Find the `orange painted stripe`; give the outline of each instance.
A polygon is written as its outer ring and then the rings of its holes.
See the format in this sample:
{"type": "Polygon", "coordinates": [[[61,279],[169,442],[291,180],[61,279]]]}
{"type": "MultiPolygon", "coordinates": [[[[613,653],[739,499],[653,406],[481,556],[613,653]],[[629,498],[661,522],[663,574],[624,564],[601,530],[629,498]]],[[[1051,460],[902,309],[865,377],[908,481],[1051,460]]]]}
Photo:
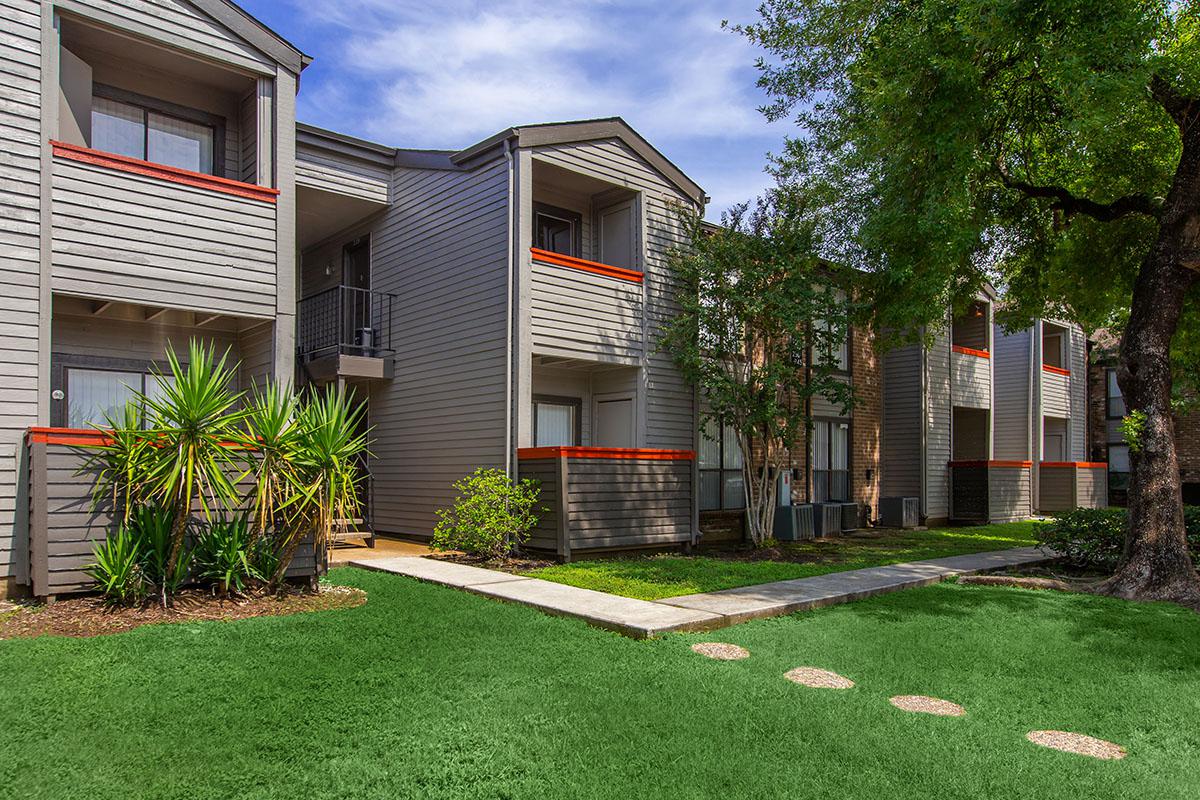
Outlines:
{"type": "MultiPolygon", "coordinates": [[[[109,434],[102,430],[42,427],[32,427],[26,432],[30,443],[37,443],[84,446],[95,446],[111,444],[113,440],[109,434]]],[[[226,442],[221,445],[228,448],[240,448],[244,446],[239,443],[232,442],[226,442]]]]}
{"type": "Polygon", "coordinates": [[[645,449],[637,448],[568,447],[567,447],[533,447],[518,449],[518,460],[545,459],[562,457],[573,458],[623,460],[635,459],[640,460],[695,460],[695,452],[690,450],[645,449]]]}
{"type": "Polygon", "coordinates": [[[1032,466],[1032,461],[973,460],[975,461],[952,461],[948,462],[948,466],[953,467],[977,467],[1000,468],[1027,468],[1032,466]]]}
{"type": "Polygon", "coordinates": [[[1068,376],[1071,374],[1069,369],[1065,369],[1051,365],[1043,364],[1043,370],[1050,373],[1059,375],[1068,376]]]}
{"type": "Polygon", "coordinates": [[[990,354],[988,351],[970,348],[962,346],[954,345],[951,349],[955,352],[987,359],[990,359],[990,354]]]}
{"type": "Polygon", "coordinates": [[[151,162],[96,150],[50,139],[54,156],[108,168],[160,179],[184,185],[201,188],[270,203],[276,203],[279,190],[151,162]]]}
{"type": "Polygon", "coordinates": [[[1044,461],[1039,463],[1041,467],[1058,468],[1107,468],[1107,463],[1103,462],[1046,462],[1044,461]]]}
{"type": "Polygon", "coordinates": [[[628,281],[640,283],[644,280],[644,273],[568,256],[536,248],[530,248],[531,255],[535,261],[589,272],[628,281]]]}

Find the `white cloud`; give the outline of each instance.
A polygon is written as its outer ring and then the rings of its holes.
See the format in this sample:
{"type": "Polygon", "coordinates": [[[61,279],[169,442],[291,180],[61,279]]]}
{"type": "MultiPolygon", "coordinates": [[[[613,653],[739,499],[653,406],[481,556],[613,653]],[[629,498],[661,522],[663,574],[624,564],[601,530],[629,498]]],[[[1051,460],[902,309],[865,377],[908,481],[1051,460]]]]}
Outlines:
{"type": "Polygon", "coordinates": [[[762,153],[778,147],[787,127],[767,124],[756,109],[763,99],[754,85],[753,48],[720,26],[722,18],[751,19],[757,0],[681,0],[674,2],[551,0],[511,0],[500,5],[461,0],[433,4],[400,0],[346,0],[334,3],[297,2],[294,7],[307,29],[321,31],[322,41],[306,43],[318,61],[300,99],[302,119],[402,147],[461,148],[512,125],[620,115],[705,186],[718,208],[757,192],[769,182],[761,173],[762,153]],[[735,161],[705,157],[731,147],[745,152],[735,161]]]}

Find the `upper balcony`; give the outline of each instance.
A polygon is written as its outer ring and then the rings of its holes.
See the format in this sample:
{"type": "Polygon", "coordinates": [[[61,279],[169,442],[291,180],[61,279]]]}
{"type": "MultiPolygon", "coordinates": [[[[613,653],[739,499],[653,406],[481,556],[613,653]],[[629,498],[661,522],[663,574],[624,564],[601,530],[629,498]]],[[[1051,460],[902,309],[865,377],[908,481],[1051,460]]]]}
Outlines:
{"type": "Polygon", "coordinates": [[[535,354],[630,365],[638,364],[643,353],[643,249],[639,194],[626,188],[534,159],[532,204],[529,211],[531,296],[530,326],[535,354]]]}
{"type": "Polygon", "coordinates": [[[392,355],[391,338],[395,295],[344,285],[337,285],[300,300],[298,308],[298,357],[303,369],[312,380],[321,383],[337,379],[364,380],[390,378],[392,374],[392,355]]]}
{"type": "Polygon", "coordinates": [[[52,287],[55,292],[160,307],[264,318],[276,316],[278,253],[273,81],[116,33],[73,17],[63,17],[60,24],[58,129],[52,133],[52,287]]]}
{"type": "Polygon", "coordinates": [[[1071,406],[1071,374],[1070,370],[1071,358],[1071,340],[1070,331],[1063,326],[1043,321],[1041,327],[1041,402],[1043,414],[1058,417],[1069,418],[1071,406]]]}
{"type": "Polygon", "coordinates": [[[951,382],[951,394],[955,406],[982,409],[991,409],[992,368],[991,353],[991,303],[977,301],[963,314],[955,318],[952,325],[951,382]]]}

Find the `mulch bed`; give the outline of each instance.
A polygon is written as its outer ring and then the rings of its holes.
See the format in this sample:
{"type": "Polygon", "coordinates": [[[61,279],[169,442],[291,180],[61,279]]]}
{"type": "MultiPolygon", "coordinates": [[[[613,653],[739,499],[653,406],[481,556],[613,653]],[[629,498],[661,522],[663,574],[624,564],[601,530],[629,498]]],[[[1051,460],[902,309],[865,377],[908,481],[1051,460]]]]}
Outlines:
{"type": "Polygon", "coordinates": [[[0,639],[23,638],[45,635],[88,637],[119,633],[146,625],[203,621],[226,621],[269,616],[281,616],[307,612],[353,608],[365,603],[368,595],[360,589],[341,586],[326,586],[316,593],[306,589],[293,588],[281,597],[266,594],[220,598],[202,590],[185,590],[176,597],[172,606],[166,610],[154,601],[137,608],[110,608],[97,596],[72,597],[47,605],[27,604],[0,616],[0,639]]]}

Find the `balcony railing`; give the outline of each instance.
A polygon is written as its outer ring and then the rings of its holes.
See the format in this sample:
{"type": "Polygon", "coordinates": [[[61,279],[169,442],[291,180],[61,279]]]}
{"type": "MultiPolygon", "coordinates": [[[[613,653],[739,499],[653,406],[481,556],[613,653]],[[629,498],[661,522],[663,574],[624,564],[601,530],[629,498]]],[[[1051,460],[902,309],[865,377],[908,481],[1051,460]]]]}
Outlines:
{"type": "Polygon", "coordinates": [[[330,355],[354,355],[380,358],[392,353],[390,341],[395,295],[347,286],[339,285],[310,296],[300,301],[297,346],[301,359],[310,360],[330,355]]]}

